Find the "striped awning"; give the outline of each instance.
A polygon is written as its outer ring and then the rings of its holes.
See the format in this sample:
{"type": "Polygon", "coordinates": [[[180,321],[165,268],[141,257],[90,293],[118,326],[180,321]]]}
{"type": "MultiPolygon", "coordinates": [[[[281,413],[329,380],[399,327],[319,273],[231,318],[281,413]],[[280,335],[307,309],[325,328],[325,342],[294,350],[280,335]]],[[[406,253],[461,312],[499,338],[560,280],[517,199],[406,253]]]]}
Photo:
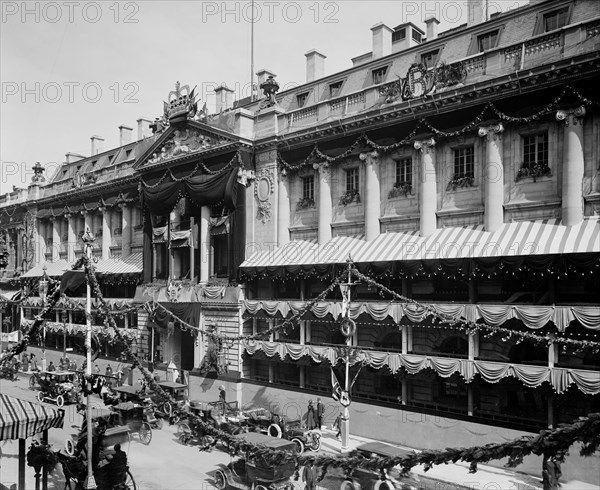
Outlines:
{"type": "MultiPolygon", "coordinates": [[[[141,252],[131,254],[125,258],[117,257],[102,259],[95,263],[96,273],[103,274],[138,274],[142,272],[143,268],[143,257],[141,252]]],[[[46,266],[46,274],[51,277],[61,277],[65,271],[70,270],[73,265],[65,260],[61,259],[54,262],[45,262],[33,268],[20,277],[25,278],[41,277],[44,271],[42,267],[46,266]]]]}
{"type": "Polygon", "coordinates": [[[10,395],[0,394],[0,441],[6,440],[25,439],[50,428],[62,428],[65,414],[64,410],[50,407],[39,403],[31,402],[9,396],[10,395]]]}
{"type": "Polygon", "coordinates": [[[70,270],[71,266],[65,259],[60,259],[53,262],[45,261],[39,264],[23,274],[20,278],[42,277],[44,272],[44,267],[46,268],[45,273],[50,277],[61,277],[65,270],[70,270]]]}
{"type": "Polygon", "coordinates": [[[557,219],[523,222],[506,223],[497,232],[486,232],[482,226],[444,228],[436,230],[430,237],[421,237],[418,231],[382,234],[372,241],[365,241],[362,236],[356,237],[338,236],[319,247],[315,241],[293,241],[282,247],[257,252],[241,264],[242,269],[288,266],[331,264],[344,264],[350,256],[355,263],[421,260],[436,260],[466,258],[566,254],[600,252],[600,220],[596,217],[586,219],[574,226],[562,226],[557,219]]]}

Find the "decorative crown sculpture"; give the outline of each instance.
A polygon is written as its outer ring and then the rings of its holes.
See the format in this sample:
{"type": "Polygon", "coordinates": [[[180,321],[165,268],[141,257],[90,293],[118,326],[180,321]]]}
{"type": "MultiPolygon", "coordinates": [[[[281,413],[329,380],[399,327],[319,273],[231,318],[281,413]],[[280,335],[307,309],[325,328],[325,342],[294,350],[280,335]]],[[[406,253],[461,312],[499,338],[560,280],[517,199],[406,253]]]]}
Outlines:
{"type": "Polygon", "coordinates": [[[173,123],[174,122],[184,121],[189,118],[193,118],[197,111],[197,103],[195,99],[194,89],[190,90],[188,85],[181,86],[179,81],[176,81],[175,90],[170,92],[168,96],[168,101],[164,103],[164,115],[165,119],[173,123]]]}

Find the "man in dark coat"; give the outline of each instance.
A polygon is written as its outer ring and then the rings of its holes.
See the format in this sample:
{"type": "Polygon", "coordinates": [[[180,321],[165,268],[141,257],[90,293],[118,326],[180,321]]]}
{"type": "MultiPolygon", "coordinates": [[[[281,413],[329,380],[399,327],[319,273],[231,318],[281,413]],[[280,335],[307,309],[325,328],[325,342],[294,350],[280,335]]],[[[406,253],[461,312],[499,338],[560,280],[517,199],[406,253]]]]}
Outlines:
{"type": "Polygon", "coordinates": [[[302,478],[305,483],[305,490],[316,490],[317,484],[317,479],[316,470],[314,466],[314,463],[310,462],[304,468],[302,478]]]}
{"type": "Polygon", "coordinates": [[[321,430],[323,423],[323,417],[325,409],[324,405],[319,397],[318,399],[317,397],[316,415],[317,429],[321,430]]]}

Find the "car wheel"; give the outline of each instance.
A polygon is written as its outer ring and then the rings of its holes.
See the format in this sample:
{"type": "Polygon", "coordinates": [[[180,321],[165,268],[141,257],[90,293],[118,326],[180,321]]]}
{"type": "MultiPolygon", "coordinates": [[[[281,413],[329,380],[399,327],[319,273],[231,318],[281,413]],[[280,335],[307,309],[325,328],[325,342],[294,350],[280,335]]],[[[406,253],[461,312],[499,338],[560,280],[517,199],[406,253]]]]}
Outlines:
{"type": "Polygon", "coordinates": [[[152,439],[152,432],[150,426],[146,423],[142,423],[142,425],[139,432],[140,439],[143,444],[148,445],[149,445],[152,439]]]}
{"type": "Polygon", "coordinates": [[[170,418],[173,414],[173,411],[172,406],[170,402],[165,402],[163,405],[163,410],[170,418]]]}
{"type": "Polygon", "coordinates": [[[303,453],[305,449],[305,445],[304,444],[301,440],[297,438],[294,438],[290,441],[293,442],[295,444],[297,453],[300,454],[302,454],[303,453]]]}
{"type": "Polygon", "coordinates": [[[272,424],[268,427],[267,432],[269,436],[277,438],[281,438],[282,436],[282,431],[281,427],[277,424],[272,424]]]}
{"type": "Polygon", "coordinates": [[[227,481],[223,471],[219,470],[218,470],[215,475],[215,487],[219,490],[225,490],[227,487],[227,481]]]}
{"type": "Polygon", "coordinates": [[[321,437],[319,434],[315,433],[313,433],[312,436],[312,442],[311,449],[314,451],[318,451],[321,447],[321,437]]]}
{"type": "Polygon", "coordinates": [[[44,400],[44,394],[42,392],[38,392],[37,397],[37,398],[39,402],[43,402],[44,400]]]}
{"type": "Polygon", "coordinates": [[[60,408],[62,408],[64,405],[64,398],[62,395],[58,395],[56,399],[56,405],[60,408]]]}
{"type": "Polygon", "coordinates": [[[134,479],[128,468],[126,475],[124,484],[128,490],[137,490],[137,487],[134,479]]]}
{"type": "Polygon", "coordinates": [[[374,486],[374,490],[394,490],[394,487],[390,482],[386,481],[378,480],[374,486]]]}
{"type": "Polygon", "coordinates": [[[254,490],[267,490],[267,488],[263,485],[259,485],[261,484],[254,486],[254,490]]]}
{"type": "Polygon", "coordinates": [[[73,456],[75,451],[75,446],[72,440],[71,439],[67,439],[65,442],[65,449],[66,453],[70,456],[73,456]]]}

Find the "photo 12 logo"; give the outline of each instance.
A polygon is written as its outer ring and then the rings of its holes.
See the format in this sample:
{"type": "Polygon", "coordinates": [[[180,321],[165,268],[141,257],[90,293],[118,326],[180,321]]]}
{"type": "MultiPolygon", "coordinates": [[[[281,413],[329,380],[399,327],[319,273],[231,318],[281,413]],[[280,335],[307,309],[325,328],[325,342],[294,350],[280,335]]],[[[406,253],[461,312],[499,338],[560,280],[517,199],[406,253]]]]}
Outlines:
{"type": "Polygon", "coordinates": [[[307,20],[317,23],[338,23],[339,4],[335,2],[286,2],[270,1],[256,2],[248,1],[244,2],[204,1],[202,5],[202,22],[206,23],[210,21],[241,23],[241,22],[254,23],[264,22],[271,23],[281,22],[296,23],[302,20],[307,20]]]}
{"type": "Polygon", "coordinates": [[[139,103],[137,96],[140,86],[134,82],[116,82],[104,87],[96,82],[23,82],[15,82],[7,81],[1,83],[1,95],[2,103],[13,101],[24,103],[74,103],[78,102],[97,103],[107,97],[115,103],[139,103]]]}
{"type": "Polygon", "coordinates": [[[115,23],[138,23],[139,4],[135,2],[86,2],[70,1],[58,2],[50,1],[22,2],[12,1],[0,1],[2,23],[12,22],[31,23],[47,23],[52,24],[62,22],[74,23],[78,22],[97,23],[102,20],[111,21],[115,23]]]}

